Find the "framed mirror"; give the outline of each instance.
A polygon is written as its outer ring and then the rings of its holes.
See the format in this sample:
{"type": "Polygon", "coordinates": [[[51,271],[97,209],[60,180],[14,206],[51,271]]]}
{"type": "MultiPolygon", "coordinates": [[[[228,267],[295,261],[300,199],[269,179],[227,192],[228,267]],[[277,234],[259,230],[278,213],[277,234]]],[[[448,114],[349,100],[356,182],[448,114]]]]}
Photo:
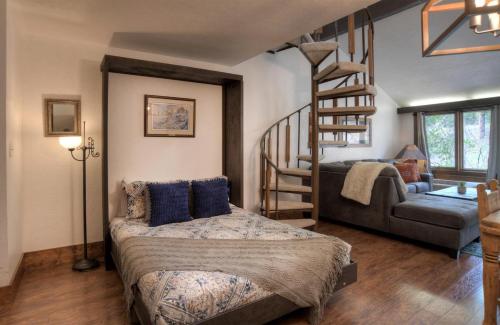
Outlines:
{"type": "Polygon", "coordinates": [[[54,137],[67,136],[75,136],[80,135],[80,100],[60,99],[45,99],[45,136],[49,137],[54,136],[54,137]]]}

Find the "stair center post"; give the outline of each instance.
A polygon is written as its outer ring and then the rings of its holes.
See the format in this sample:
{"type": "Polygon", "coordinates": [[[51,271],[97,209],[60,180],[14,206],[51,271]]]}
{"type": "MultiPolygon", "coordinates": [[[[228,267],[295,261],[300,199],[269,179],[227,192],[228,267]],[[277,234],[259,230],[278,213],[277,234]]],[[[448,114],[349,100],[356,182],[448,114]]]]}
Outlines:
{"type": "Polygon", "coordinates": [[[315,220],[314,230],[317,230],[319,215],[319,153],[318,124],[319,120],[318,115],[318,99],[317,95],[318,91],[318,83],[313,78],[318,72],[318,65],[312,63],[311,68],[311,117],[312,121],[311,125],[312,130],[311,139],[312,148],[311,153],[312,172],[311,183],[312,188],[311,203],[313,204],[312,219],[315,220]]]}

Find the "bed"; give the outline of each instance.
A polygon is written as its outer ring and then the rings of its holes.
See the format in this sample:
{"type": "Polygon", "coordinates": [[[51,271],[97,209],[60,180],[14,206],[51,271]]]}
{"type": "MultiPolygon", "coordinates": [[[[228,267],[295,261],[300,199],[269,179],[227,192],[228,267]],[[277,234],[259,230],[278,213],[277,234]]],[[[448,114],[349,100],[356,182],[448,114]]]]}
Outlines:
{"type": "MultiPolygon", "coordinates": [[[[132,317],[141,324],[260,324],[268,322],[300,308],[300,307],[279,295],[266,290],[244,277],[218,272],[192,271],[155,271],[142,276],[136,286],[132,308],[132,317]]],[[[140,236],[178,238],[197,240],[210,239],[284,240],[289,239],[304,239],[325,236],[317,233],[283,224],[232,205],[230,214],[156,227],[151,227],[140,221],[121,218],[115,218],[109,223],[112,240],[112,257],[121,276],[120,246],[127,238],[140,236]]],[[[343,260],[342,275],[336,286],[336,290],[356,281],[356,264],[350,261],[350,245],[343,260]]]]}

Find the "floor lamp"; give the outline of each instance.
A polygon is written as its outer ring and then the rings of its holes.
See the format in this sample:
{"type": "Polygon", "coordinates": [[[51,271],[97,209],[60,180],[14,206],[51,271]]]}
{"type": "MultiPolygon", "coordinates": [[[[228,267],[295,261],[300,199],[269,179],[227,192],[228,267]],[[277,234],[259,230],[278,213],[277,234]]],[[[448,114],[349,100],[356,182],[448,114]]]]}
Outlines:
{"type": "MultiPolygon", "coordinates": [[[[87,253],[87,217],[86,194],[86,161],[91,158],[96,158],[101,155],[95,151],[95,142],[92,137],[88,137],[87,143],[81,144],[82,138],[80,137],[59,137],[59,143],[65,148],[69,150],[73,159],[82,163],[83,167],[83,222],[84,236],[83,259],[77,261],[73,266],[73,270],[78,271],[86,271],[98,267],[100,263],[95,259],[89,259],[87,253]],[[81,156],[79,157],[74,153],[77,151],[81,151],[81,156]]],[[[85,122],[83,122],[83,140],[85,138],[85,122]]]]}

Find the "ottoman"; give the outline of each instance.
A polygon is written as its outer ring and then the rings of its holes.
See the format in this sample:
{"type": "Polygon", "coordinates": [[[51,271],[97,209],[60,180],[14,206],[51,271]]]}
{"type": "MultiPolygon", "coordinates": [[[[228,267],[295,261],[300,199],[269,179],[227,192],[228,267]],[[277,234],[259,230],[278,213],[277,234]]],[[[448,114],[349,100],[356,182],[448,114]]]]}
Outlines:
{"type": "Polygon", "coordinates": [[[479,231],[477,209],[477,202],[463,200],[443,197],[428,196],[421,194],[413,194],[409,193],[406,201],[400,203],[394,206],[393,216],[389,218],[390,233],[448,248],[451,256],[457,258],[459,254],[460,249],[479,237],[479,231]]]}

